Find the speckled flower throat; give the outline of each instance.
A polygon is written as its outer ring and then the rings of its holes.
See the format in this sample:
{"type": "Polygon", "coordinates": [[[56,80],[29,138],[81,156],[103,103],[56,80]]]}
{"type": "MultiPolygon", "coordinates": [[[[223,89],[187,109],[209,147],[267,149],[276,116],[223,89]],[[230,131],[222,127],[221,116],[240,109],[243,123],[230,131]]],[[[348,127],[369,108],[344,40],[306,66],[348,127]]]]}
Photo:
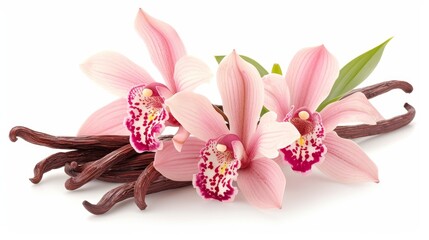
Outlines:
{"type": "Polygon", "coordinates": [[[296,127],[300,134],[300,138],[290,145],[280,150],[282,151],[285,160],[289,163],[294,171],[302,172],[304,173],[311,170],[312,165],[322,161],[327,150],[325,145],[323,143],[325,136],[325,131],[319,113],[310,113],[306,108],[301,108],[296,111],[285,119],[285,121],[289,121],[296,127]]]}

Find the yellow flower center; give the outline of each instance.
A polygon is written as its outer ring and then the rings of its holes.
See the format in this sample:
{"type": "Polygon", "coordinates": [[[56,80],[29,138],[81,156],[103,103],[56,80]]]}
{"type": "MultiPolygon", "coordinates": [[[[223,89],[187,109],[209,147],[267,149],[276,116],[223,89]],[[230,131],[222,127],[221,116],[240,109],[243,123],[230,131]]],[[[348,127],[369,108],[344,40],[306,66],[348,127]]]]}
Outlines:
{"type": "Polygon", "coordinates": [[[300,146],[304,146],[304,145],[306,141],[304,137],[302,135],[297,141],[300,146]]]}

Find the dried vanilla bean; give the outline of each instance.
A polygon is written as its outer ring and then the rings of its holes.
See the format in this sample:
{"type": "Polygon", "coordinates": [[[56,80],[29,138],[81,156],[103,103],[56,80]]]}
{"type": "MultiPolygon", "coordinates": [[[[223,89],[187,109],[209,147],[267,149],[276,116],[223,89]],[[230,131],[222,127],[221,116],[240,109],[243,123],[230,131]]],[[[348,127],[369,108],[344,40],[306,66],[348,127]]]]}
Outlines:
{"type": "MultiPolygon", "coordinates": [[[[114,205],[126,199],[134,196],[135,182],[131,182],[122,185],[111,190],[104,195],[97,204],[92,204],[87,201],[83,202],[84,207],[90,212],[96,215],[103,214],[110,210],[114,205]]],[[[173,181],[166,178],[161,175],[157,180],[153,181],[149,187],[146,194],[149,194],[163,191],[172,189],[179,188],[191,185],[191,182],[185,182],[173,181]]]]}
{"type": "Polygon", "coordinates": [[[148,206],[145,202],[145,197],[147,193],[149,187],[153,181],[161,176],[162,176],[155,168],[152,162],[142,173],[136,181],[134,188],[134,197],[136,205],[142,210],[143,210],[148,206]]]}
{"type": "Polygon", "coordinates": [[[12,142],[16,142],[19,137],[29,142],[34,144],[53,148],[62,149],[74,149],[91,150],[97,148],[116,149],[125,145],[129,143],[129,136],[118,136],[114,135],[96,136],[70,137],[58,137],[35,131],[25,127],[17,126],[12,128],[9,134],[9,137],[12,142]]]}
{"type": "Polygon", "coordinates": [[[110,170],[118,171],[125,170],[134,170],[143,169],[147,167],[154,159],[155,153],[153,152],[145,152],[143,153],[142,153],[132,157],[119,162],[116,164],[112,166],[110,170]]]}
{"type": "MultiPolygon", "coordinates": [[[[133,181],[136,181],[143,171],[145,167],[143,165],[141,169],[123,170],[111,170],[101,173],[103,174],[96,178],[98,180],[106,182],[119,183],[125,183],[133,181]]],[[[82,169],[77,166],[71,166],[73,165],[69,163],[65,163],[64,169],[65,173],[71,177],[75,177],[79,175],[82,171],[82,169]]]]}
{"type": "Polygon", "coordinates": [[[85,184],[91,180],[96,178],[103,174],[105,171],[115,164],[136,154],[133,148],[130,144],[128,144],[110,153],[99,160],[95,161],[82,172],[82,173],[75,177],[70,178],[66,181],[65,185],[66,189],[71,190],[77,189],[85,184]]]}
{"type": "Polygon", "coordinates": [[[109,171],[104,173],[96,179],[98,180],[106,182],[119,183],[124,183],[134,181],[136,181],[143,171],[145,169],[139,169],[141,170],[137,170],[117,171],[109,171]]]}
{"type": "Polygon", "coordinates": [[[404,91],[406,93],[410,93],[414,90],[411,84],[405,81],[395,80],[390,80],[362,88],[356,89],[353,90],[341,98],[345,98],[357,92],[362,92],[369,99],[385,93],[391,90],[396,89],[400,89],[404,91]]]}
{"type": "Polygon", "coordinates": [[[192,182],[190,181],[175,181],[165,178],[167,177],[161,176],[159,178],[152,182],[152,183],[149,187],[146,194],[150,194],[166,190],[174,189],[192,185],[192,182]]]}
{"type": "Polygon", "coordinates": [[[73,164],[77,162],[68,163],[68,161],[64,166],[64,171],[68,176],[73,177],[77,177],[75,176],[79,175],[80,171],[75,170],[76,168],[77,167],[73,164]]]}
{"type": "MultiPolygon", "coordinates": [[[[84,207],[90,212],[97,215],[106,213],[108,211],[116,204],[126,199],[134,196],[135,182],[130,182],[122,185],[106,193],[102,198],[97,204],[92,204],[87,201],[83,202],[84,207]]],[[[191,185],[191,182],[183,182],[173,181],[166,178],[161,176],[151,184],[145,194],[149,194],[163,191],[178,188],[187,186],[191,185]]]]}
{"type": "Polygon", "coordinates": [[[110,210],[115,204],[129,198],[133,197],[134,193],[134,188],[135,182],[129,182],[113,189],[107,192],[100,200],[97,204],[92,204],[87,201],[83,201],[83,205],[87,210],[93,214],[98,215],[103,214],[110,210]]]}
{"type": "MultiPolygon", "coordinates": [[[[142,170],[148,166],[154,159],[155,152],[144,152],[144,153],[138,154],[129,158],[125,158],[108,169],[105,170],[108,171],[119,171],[138,170],[142,170]]],[[[69,162],[71,163],[69,167],[71,167],[74,171],[78,172],[82,172],[92,164],[94,163],[90,162],[69,162]]]]}
{"type": "Polygon", "coordinates": [[[415,116],[416,113],[414,107],[413,107],[407,103],[404,106],[407,111],[407,113],[395,117],[387,120],[378,121],[376,125],[371,125],[365,124],[350,126],[339,126],[333,130],[341,137],[350,139],[375,135],[390,132],[405,126],[411,122],[415,116]]]}
{"type": "MultiPolygon", "coordinates": [[[[407,103],[405,103],[404,107],[407,111],[407,113],[397,116],[387,120],[378,121],[376,125],[363,124],[351,126],[339,126],[333,130],[341,137],[350,139],[369,136],[390,132],[400,128],[407,125],[414,119],[416,112],[414,107],[407,103]]],[[[385,93],[391,90],[396,89],[400,89],[407,93],[411,93],[413,89],[412,85],[407,82],[403,81],[395,80],[391,80],[359,89],[354,90],[343,97],[345,98],[356,92],[362,92],[369,99],[385,93]]]]}
{"type": "MultiPolygon", "coordinates": [[[[101,181],[122,183],[131,181],[135,181],[146,167],[153,161],[155,153],[151,152],[144,152],[146,153],[139,154],[129,158],[124,159],[107,169],[100,176],[96,178],[101,181]]],[[[66,164],[64,169],[67,174],[72,177],[76,177],[87,168],[91,166],[94,162],[79,163],[75,162],[71,162],[66,164]]]]}
{"type": "Polygon", "coordinates": [[[72,171],[77,173],[81,173],[84,169],[88,168],[93,162],[82,163],[74,162],[70,162],[65,165],[65,171],[72,171]]]}
{"type": "Polygon", "coordinates": [[[32,183],[36,184],[40,182],[43,176],[43,174],[51,170],[56,169],[62,167],[69,162],[80,162],[78,163],[84,162],[93,161],[102,157],[109,153],[101,150],[96,150],[92,151],[88,150],[75,150],[77,151],[63,152],[56,153],[46,158],[35,165],[34,170],[34,177],[29,179],[32,183]]]}

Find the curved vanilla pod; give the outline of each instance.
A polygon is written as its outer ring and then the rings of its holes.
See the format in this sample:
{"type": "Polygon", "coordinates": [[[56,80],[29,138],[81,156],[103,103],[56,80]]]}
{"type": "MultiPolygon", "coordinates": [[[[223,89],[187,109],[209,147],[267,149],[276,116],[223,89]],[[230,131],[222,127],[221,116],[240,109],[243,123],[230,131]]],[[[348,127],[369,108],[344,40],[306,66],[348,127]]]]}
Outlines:
{"type": "MultiPolygon", "coordinates": [[[[135,186],[136,182],[134,181],[122,185],[111,190],[104,195],[97,204],[92,204],[86,200],[82,203],[85,208],[86,209],[93,214],[98,215],[103,214],[110,210],[113,206],[120,202],[133,197],[135,194],[135,186]]],[[[191,185],[191,182],[181,182],[170,180],[162,176],[160,177],[151,183],[145,193],[145,195],[163,191],[178,188],[187,186],[191,185]]]]}
{"type": "Polygon", "coordinates": [[[105,172],[111,167],[117,163],[132,156],[137,154],[134,149],[129,143],[116,150],[108,154],[102,158],[98,160],[93,162],[81,173],[75,177],[69,178],[65,183],[66,189],[70,190],[74,190],[82,186],[92,180],[100,176],[105,172]]]}
{"type": "MultiPolygon", "coordinates": [[[[404,107],[407,111],[406,113],[392,118],[390,119],[378,121],[376,125],[363,124],[351,126],[338,126],[334,131],[341,137],[350,139],[375,135],[390,132],[398,129],[409,124],[415,117],[416,111],[414,107],[405,102],[404,107]]],[[[395,80],[391,80],[359,89],[354,90],[342,97],[345,98],[356,92],[362,92],[369,99],[378,96],[387,92],[394,89],[400,89],[407,93],[411,93],[413,89],[412,85],[407,82],[403,81],[395,80]]]]}
{"type": "Polygon", "coordinates": [[[93,161],[102,157],[108,153],[107,151],[99,150],[89,151],[91,150],[73,150],[75,151],[63,152],[59,152],[51,155],[36,164],[34,168],[34,177],[29,179],[32,183],[37,184],[42,180],[43,174],[51,170],[63,167],[66,163],[77,162],[81,163],[86,162],[93,161]]]}
{"type": "Polygon", "coordinates": [[[153,161],[142,173],[136,181],[134,188],[134,199],[137,206],[142,210],[144,210],[147,206],[146,202],[145,201],[145,197],[149,188],[149,187],[153,181],[163,175],[160,175],[162,174],[158,172],[153,165],[153,161]]]}
{"type": "Polygon", "coordinates": [[[124,145],[129,143],[129,137],[127,136],[108,135],[100,136],[92,136],[70,137],[54,136],[32,130],[28,128],[21,126],[17,126],[12,128],[9,134],[9,137],[12,142],[16,142],[19,137],[31,143],[38,145],[59,149],[76,149],[89,150],[99,148],[116,149],[124,145]]]}

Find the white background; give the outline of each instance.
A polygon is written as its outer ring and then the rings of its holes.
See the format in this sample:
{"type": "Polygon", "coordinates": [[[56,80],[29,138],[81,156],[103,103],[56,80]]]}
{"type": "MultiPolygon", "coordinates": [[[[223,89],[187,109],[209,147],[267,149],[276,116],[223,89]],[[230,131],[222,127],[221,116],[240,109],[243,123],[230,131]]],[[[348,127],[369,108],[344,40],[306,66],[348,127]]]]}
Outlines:
{"type": "MultiPolygon", "coordinates": [[[[104,235],[121,237],[130,235],[143,239],[157,235],[185,236],[189,238],[223,238],[231,235],[244,236],[263,236],[276,235],[283,239],[302,237],[342,237],[350,239],[383,235],[417,238],[426,234],[423,229],[427,220],[427,159],[421,159],[419,145],[423,142],[424,105],[419,103],[419,92],[424,91],[423,82],[428,80],[425,70],[423,49],[428,40],[424,33],[427,8],[417,1],[239,1],[164,1],[1,1],[0,6],[0,84],[0,122],[0,148],[2,153],[0,168],[0,234],[16,237],[22,234],[32,234],[38,238],[55,239],[69,238],[76,234],[104,235]],[[191,187],[151,195],[147,198],[148,208],[142,213],[131,200],[119,205],[103,216],[93,216],[82,207],[81,201],[97,202],[104,193],[117,185],[92,181],[81,189],[71,192],[63,188],[67,177],[61,169],[47,173],[40,184],[34,185],[28,180],[36,163],[56,151],[28,144],[21,140],[12,144],[7,137],[11,126],[22,125],[56,135],[75,135],[80,125],[92,112],[116,98],[87,78],[79,69],[79,64],[97,51],[110,50],[122,53],[142,66],[156,78],[162,79],[152,64],[144,44],[134,30],[134,19],[139,6],[155,17],[170,24],[178,31],[190,54],[202,58],[215,73],[217,65],[212,56],[219,54],[228,54],[232,49],[256,59],[268,69],[275,62],[280,63],[284,70],[295,52],[301,48],[323,44],[336,56],[342,66],[356,56],[393,36],[378,67],[363,86],[393,79],[408,80],[416,89],[410,96],[397,90],[372,101],[386,118],[405,112],[402,104],[408,102],[417,108],[418,115],[411,125],[395,132],[372,138],[357,140],[379,167],[380,183],[346,185],[333,182],[317,172],[306,177],[287,171],[287,186],[282,210],[263,210],[252,207],[240,196],[234,203],[224,204],[201,200],[191,187]],[[424,66],[419,73],[419,66],[424,66]]],[[[214,102],[220,102],[214,78],[212,84],[199,88],[198,92],[207,94],[214,102]]]]}

